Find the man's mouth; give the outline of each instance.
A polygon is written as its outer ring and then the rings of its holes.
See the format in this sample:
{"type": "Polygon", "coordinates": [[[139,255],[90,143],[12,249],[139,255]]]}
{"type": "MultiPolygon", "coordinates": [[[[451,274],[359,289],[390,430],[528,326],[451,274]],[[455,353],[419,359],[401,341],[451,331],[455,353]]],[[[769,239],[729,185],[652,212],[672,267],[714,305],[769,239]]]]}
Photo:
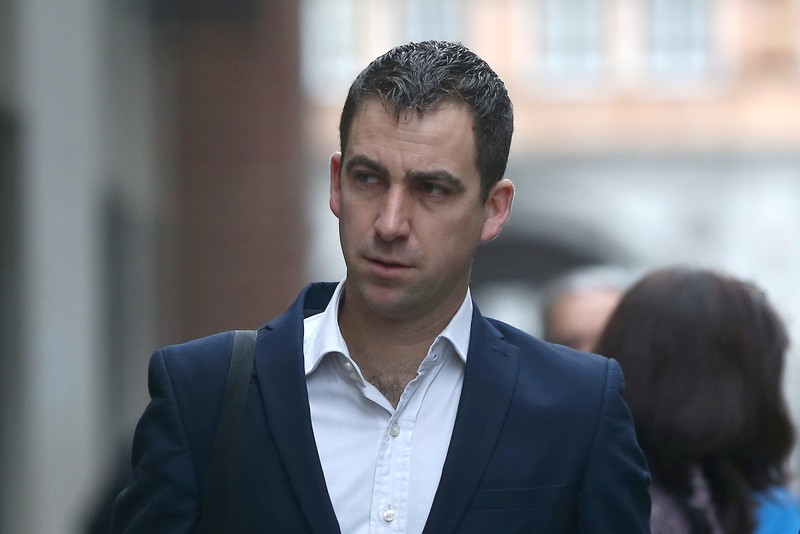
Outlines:
{"type": "Polygon", "coordinates": [[[410,265],[394,259],[382,257],[369,257],[368,261],[374,274],[384,277],[389,277],[396,276],[407,271],[410,267],[410,265]]]}
{"type": "Polygon", "coordinates": [[[407,265],[397,261],[389,259],[381,258],[370,258],[370,261],[387,267],[407,267],[407,265]]]}

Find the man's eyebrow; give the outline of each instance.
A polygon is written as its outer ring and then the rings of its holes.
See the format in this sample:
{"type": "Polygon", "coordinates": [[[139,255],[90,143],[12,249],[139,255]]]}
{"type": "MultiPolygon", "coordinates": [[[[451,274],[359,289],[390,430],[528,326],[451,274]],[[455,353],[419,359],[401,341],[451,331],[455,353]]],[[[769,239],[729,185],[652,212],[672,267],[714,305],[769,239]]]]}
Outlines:
{"type": "Polygon", "coordinates": [[[359,155],[357,154],[348,160],[345,166],[346,173],[350,173],[355,167],[360,166],[366,167],[380,175],[385,176],[388,174],[388,169],[382,164],[363,155],[359,155]]]}
{"type": "MultiPolygon", "coordinates": [[[[435,182],[444,183],[450,186],[455,192],[462,192],[467,189],[462,180],[445,170],[417,170],[406,173],[405,180],[408,182],[414,182],[418,183],[427,182],[435,182]]],[[[348,160],[345,166],[345,172],[350,173],[357,167],[365,167],[379,175],[383,176],[387,176],[389,172],[386,166],[364,155],[357,154],[348,160]]]]}
{"type": "Polygon", "coordinates": [[[429,171],[412,171],[406,174],[406,180],[410,182],[438,182],[448,184],[454,191],[461,192],[465,191],[466,187],[462,180],[461,180],[449,172],[444,170],[431,170],[429,171]]]}

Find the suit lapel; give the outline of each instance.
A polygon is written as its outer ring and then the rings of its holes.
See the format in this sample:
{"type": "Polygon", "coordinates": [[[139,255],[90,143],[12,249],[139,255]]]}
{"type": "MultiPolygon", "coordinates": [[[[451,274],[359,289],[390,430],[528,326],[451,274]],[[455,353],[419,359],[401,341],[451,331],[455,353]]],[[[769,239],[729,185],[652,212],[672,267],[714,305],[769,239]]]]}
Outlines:
{"type": "Polygon", "coordinates": [[[490,325],[475,307],[473,314],[471,338],[462,391],[453,431],[441,478],[424,531],[430,534],[455,531],[478,485],[493,451],[512,398],[518,374],[518,349],[504,341],[498,331],[490,325]]]}
{"type": "MultiPolygon", "coordinates": [[[[481,315],[476,306],[473,313],[471,338],[461,397],[452,436],[440,481],[424,531],[428,534],[455,531],[478,485],[492,453],[512,398],[518,371],[518,349],[504,341],[498,331],[481,315]]],[[[312,429],[303,365],[302,345],[303,335],[303,302],[315,308],[325,308],[313,287],[300,295],[291,309],[259,332],[255,357],[255,369],[269,426],[293,489],[305,517],[313,532],[339,532],[338,523],[328,493],[312,429]]],[[[329,299],[335,285],[324,290],[329,299]]]]}
{"type": "Polygon", "coordinates": [[[265,330],[259,333],[255,357],[255,368],[267,421],[293,489],[305,517],[313,532],[339,532],[338,522],[329,497],[313,433],[304,372],[302,348],[303,340],[303,303],[306,292],[302,292],[290,311],[269,324],[265,330]]]}

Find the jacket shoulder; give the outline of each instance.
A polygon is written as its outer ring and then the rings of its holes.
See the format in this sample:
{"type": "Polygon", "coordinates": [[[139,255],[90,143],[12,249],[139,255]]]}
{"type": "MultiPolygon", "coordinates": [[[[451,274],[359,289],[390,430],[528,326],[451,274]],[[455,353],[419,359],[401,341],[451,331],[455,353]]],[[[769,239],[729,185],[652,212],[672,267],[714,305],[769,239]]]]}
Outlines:
{"type": "Polygon", "coordinates": [[[488,322],[496,329],[501,337],[507,342],[519,348],[521,357],[534,361],[538,364],[549,364],[558,367],[568,367],[573,372],[586,372],[591,374],[598,373],[605,374],[610,366],[617,366],[616,362],[598,354],[583,352],[564,346],[545,341],[501,321],[487,318],[488,322]]]}
{"type": "Polygon", "coordinates": [[[234,333],[233,331],[227,331],[177,344],[168,345],[156,351],[154,358],[157,354],[163,359],[165,368],[173,381],[184,377],[204,381],[204,379],[218,377],[221,370],[227,375],[227,366],[229,365],[234,333]]]}

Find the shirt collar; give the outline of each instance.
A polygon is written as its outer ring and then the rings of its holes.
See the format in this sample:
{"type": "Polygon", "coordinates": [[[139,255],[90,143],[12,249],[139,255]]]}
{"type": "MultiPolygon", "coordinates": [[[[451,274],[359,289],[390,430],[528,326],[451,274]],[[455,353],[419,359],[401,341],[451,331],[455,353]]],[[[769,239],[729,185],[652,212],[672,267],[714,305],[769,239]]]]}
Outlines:
{"type": "Polygon", "coordinates": [[[338,311],[340,299],[344,288],[344,279],[337,286],[328,304],[323,312],[304,319],[304,340],[303,345],[305,374],[309,375],[315,370],[326,355],[332,353],[339,353],[349,358],[349,351],[340,331],[338,323],[338,311]]]}
{"type": "MultiPolygon", "coordinates": [[[[329,303],[322,313],[304,319],[304,340],[303,345],[305,374],[309,375],[316,369],[325,356],[332,353],[341,354],[350,359],[349,351],[341,333],[338,322],[338,309],[344,286],[344,279],[337,286],[329,303]]],[[[461,360],[466,363],[469,345],[473,307],[471,292],[468,288],[463,302],[449,323],[435,339],[434,344],[438,343],[442,339],[448,340],[461,360]]]]}
{"type": "Polygon", "coordinates": [[[470,289],[468,288],[464,300],[454,316],[448,324],[437,337],[434,343],[442,339],[447,339],[451,344],[462,361],[466,363],[470,339],[473,308],[470,289]]]}

